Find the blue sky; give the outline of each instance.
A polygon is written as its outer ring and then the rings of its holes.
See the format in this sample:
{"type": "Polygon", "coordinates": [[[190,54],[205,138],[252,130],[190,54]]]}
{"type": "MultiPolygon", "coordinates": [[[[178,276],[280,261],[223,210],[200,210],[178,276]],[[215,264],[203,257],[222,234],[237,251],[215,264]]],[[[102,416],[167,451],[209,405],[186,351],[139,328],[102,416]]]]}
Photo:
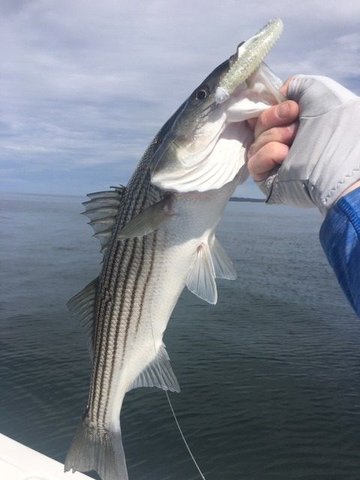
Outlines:
{"type": "MultiPolygon", "coordinates": [[[[175,109],[213,68],[233,53],[237,44],[252,35],[271,18],[281,17],[286,25],[280,41],[266,61],[277,75],[284,79],[295,73],[315,73],[329,75],[360,94],[360,2],[350,1],[316,0],[299,2],[280,0],[270,1],[216,0],[101,0],[0,0],[0,191],[79,194],[104,189],[111,185],[127,182],[148,143],[175,109]]],[[[247,184],[237,191],[242,196],[257,193],[253,185],[247,184]]]]}

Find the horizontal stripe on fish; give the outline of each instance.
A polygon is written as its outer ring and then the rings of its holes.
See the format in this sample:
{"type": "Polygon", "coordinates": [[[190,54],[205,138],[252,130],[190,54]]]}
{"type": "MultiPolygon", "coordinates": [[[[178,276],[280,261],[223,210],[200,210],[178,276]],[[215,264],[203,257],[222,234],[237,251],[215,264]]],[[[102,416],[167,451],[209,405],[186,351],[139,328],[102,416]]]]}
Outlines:
{"type": "MultiPolygon", "coordinates": [[[[105,377],[109,375],[107,368],[107,355],[111,340],[110,331],[112,318],[118,319],[119,315],[116,302],[114,304],[115,293],[118,288],[119,280],[122,282],[121,291],[122,295],[127,285],[123,277],[119,279],[119,273],[124,268],[124,264],[129,260],[129,249],[132,249],[132,240],[125,240],[127,241],[114,242],[106,257],[103,273],[101,277],[98,291],[99,299],[97,306],[96,343],[94,350],[94,361],[93,375],[88,403],[93,407],[91,410],[92,418],[100,418],[100,411],[103,400],[105,377]],[[112,299],[111,304],[108,300],[109,296],[112,299]],[[95,416],[92,410],[96,411],[95,416]]],[[[134,178],[127,188],[123,204],[119,213],[118,224],[113,236],[135,215],[140,211],[146,200],[146,192],[148,183],[149,172],[144,169],[140,169],[138,173],[134,178]]]]}
{"type": "MultiPolygon", "coordinates": [[[[95,413],[95,417],[100,420],[105,426],[106,422],[107,408],[111,393],[110,388],[114,370],[121,368],[122,364],[115,361],[115,354],[121,338],[122,340],[122,358],[124,357],[127,345],[127,336],[132,315],[128,310],[129,304],[131,309],[135,308],[133,299],[136,293],[136,288],[133,284],[133,276],[138,279],[142,276],[141,264],[136,266],[136,261],[139,256],[139,249],[136,245],[141,244],[141,256],[143,253],[147,239],[135,239],[132,241],[126,241],[122,249],[117,246],[110,274],[112,278],[117,280],[112,289],[112,303],[107,302],[104,307],[100,306],[99,315],[106,319],[99,335],[100,339],[99,346],[98,364],[95,366],[94,371],[96,385],[95,390],[98,394],[93,400],[95,413]],[[99,381],[98,370],[100,362],[101,364],[101,375],[99,381]],[[125,277],[118,273],[122,272],[126,270],[125,277]],[[130,299],[127,292],[132,292],[130,299]],[[116,259],[120,259],[118,263],[116,259]]],[[[147,197],[144,195],[138,195],[137,202],[144,204],[147,197]]],[[[139,323],[140,318],[133,320],[139,323]]],[[[129,209],[124,213],[129,215],[129,209]]],[[[139,210],[144,209],[142,204],[139,210]]],[[[144,192],[145,188],[139,190],[144,192]]],[[[133,206],[136,203],[131,202],[133,206]]]]}

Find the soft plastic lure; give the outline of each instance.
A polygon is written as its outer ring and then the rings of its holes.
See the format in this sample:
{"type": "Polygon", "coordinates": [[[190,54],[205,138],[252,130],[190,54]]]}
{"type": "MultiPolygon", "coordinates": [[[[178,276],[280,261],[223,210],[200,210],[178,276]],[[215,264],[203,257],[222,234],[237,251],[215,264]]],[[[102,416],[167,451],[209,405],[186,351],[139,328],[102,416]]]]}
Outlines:
{"type": "Polygon", "coordinates": [[[281,19],[274,19],[266,25],[255,35],[240,45],[237,51],[237,58],[232,65],[229,70],[221,80],[215,92],[215,99],[218,104],[225,102],[239,85],[247,80],[252,73],[257,69],[262,61],[280,37],[283,29],[283,23],[281,19]]]}

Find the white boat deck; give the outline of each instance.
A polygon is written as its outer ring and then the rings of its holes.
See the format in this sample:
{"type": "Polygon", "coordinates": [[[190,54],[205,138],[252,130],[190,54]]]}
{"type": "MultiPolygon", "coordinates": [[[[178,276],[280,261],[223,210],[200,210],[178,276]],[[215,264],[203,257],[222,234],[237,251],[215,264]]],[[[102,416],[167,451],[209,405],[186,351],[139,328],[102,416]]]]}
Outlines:
{"type": "Polygon", "coordinates": [[[0,434],[0,479],[5,480],[92,480],[88,476],[78,472],[73,474],[70,472],[64,473],[64,465],[20,443],[9,438],[4,435],[0,434]]]}

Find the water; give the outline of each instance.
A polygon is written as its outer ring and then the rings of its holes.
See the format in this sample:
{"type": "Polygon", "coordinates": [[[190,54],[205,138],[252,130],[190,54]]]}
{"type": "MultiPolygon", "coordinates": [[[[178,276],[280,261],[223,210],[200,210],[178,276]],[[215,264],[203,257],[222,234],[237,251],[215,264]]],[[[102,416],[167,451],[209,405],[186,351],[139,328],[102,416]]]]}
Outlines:
{"type": "MultiPolygon", "coordinates": [[[[179,302],[164,338],[183,392],[171,396],[177,415],[193,451],[208,480],[358,480],[360,476],[360,323],[347,304],[316,240],[321,217],[315,212],[253,204],[229,204],[218,236],[235,263],[240,278],[234,282],[219,281],[219,304],[213,308],[185,291],[179,302]]],[[[100,261],[97,242],[93,239],[84,217],[79,216],[81,198],[1,194],[0,199],[1,302],[0,359],[0,432],[59,460],[63,460],[86,401],[90,369],[85,336],[78,324],[69,317],[65,307],[66,300],[97,275],[100,261]]],[[[123,437],[131,480],[194,480],[199,478],[178,434],[163,392],[153,389],[138,389],[127,394],[122,416],[123,437]]]]}

